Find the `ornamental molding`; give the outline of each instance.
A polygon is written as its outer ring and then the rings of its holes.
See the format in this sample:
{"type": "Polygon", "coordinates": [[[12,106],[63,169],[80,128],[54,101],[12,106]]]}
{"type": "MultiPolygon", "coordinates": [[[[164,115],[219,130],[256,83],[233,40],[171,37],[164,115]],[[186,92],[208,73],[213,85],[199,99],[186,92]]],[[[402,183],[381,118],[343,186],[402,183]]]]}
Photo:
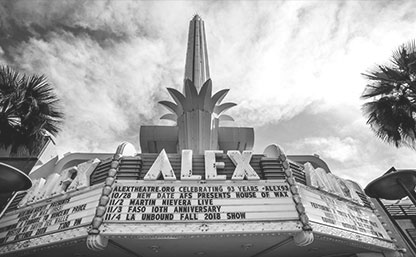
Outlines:
{"type": "Polygon", "coordinates": [[[204,223],[148,223],[150,224],[143,223],[103,223],[100,228],[101,232],[100,234],[109,237],[124,237],[139,239],[165,239],[188,238],[215,237],[244,236],[248,236],[254,234],[258,235],[283,234],[289,233],[294,234],[302,230],[302,225],[300,221],[284,221],[280,222],[226,222],[204,223]]]}
{"type": "MultiPolygon", "coordinates": [[[[120,166],[122,156],[135,156],[137,151],[135,149],[133,145],[127,142],[123,142],[118,146],[116,151],[112,158],[109,171],[108,172],[107,177],[105,181],[96,211],[95,215],[92,221],[90,230],[87,232],[91,235],[98,235],[100,232],[99,228],[103,222],[103,217],[105,213],[108,202],[110,198],[110,195],[114,187],[114,183],[120,166]]],[[[88,238],[93,242],[97,239],[95,237],[88,238]]],[[[102,250],[99,246],[96,250],[102,250]]]]}
{"type": "Polygon", "coordinates": [[[101,235],[88,235],[87,240],[87,246],[90,250],[99,251],[103,250],[107,247],[108,243],[108,238],[104,237],[101,235]]]}
{"type": "Polygon", "coordinates": [[[311,223],[314,233],[315,239],[322,239],[339,243],[346,244],[353,247],[357,247],[370,250],[378,251],[383,248],[390,250],[396,250],[396,246],[392,242],[387,240],[383,240],[360,234],[324,225],[313,222],[311,223]]]}
{"type": "Polygon", "coordinates": [[[276,158],[282,162],[282,166],[286,177],[286,182],[289,184],[291,193],[292,193],[292,198],[296,207],[298,213],[299,219],[302,225],[302,230],[306,232],[299,237],[299,244],[305,246],[313,242],[313,233],[307,233],[312,231],[312,228],[310,224],[309,218],[305,210],[301,197],[299,193],[299,187],[300,183],[297,183],[294,176],[291,167],[290,169],[290,164],[282,148],[276,144],[268,145],[264,151],[264,156],[271,158],[276,158]],[[300,237],[305,237],[301,240],[300,237]]]}
{"type": "Polygon", "coordinates": [[[55,233],[20,241],[18,242],[13,242],[0,247],[0,255],[11,256],[24,256],[28,254],[33,254],[33,253],[69,245],[76,244],[80,242],[84,241],[88,234],[86,225],[84,226],[55,233]]]}
{"type": "Polygon", "coordinates": [[[296,245],[301,247],[306,246],[310,244],[314,241],[314,236],[312,232],[313,231],[301,231],[297,233],[296,233],[293,238],[296,245]]]}

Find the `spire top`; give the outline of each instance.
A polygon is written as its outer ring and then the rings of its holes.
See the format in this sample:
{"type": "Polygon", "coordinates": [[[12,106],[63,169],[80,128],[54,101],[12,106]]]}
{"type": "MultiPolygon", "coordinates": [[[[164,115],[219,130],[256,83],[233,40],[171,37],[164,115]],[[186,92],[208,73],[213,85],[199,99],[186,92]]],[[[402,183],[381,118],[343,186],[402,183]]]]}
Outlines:
{"type": "Polygon", "coordinates": [[[193,18],[192,20],[195,20],[193,21],[198,20],[202,20],[200,16],[198,16],[200,15],[196,13],[193,18]]]}
{"type": "Polygon", "coordinates": [[[187,47],[184,82],[189,78],[194,84],[198,92],[199,92],[203,84],[210,78],[209,69],[207,46],[205,32],[204,22],[198,14],[195,14],[189,25],[188,42],[187,47]]]}

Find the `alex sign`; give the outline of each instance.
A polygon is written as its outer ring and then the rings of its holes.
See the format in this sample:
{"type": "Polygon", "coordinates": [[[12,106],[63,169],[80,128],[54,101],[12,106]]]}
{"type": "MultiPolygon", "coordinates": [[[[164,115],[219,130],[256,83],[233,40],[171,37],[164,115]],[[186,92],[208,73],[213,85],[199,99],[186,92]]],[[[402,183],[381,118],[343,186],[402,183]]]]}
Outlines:
{"type": "MultiPolygon", "coordinates": [[[[18,205],[20,208],[30,204],[55,196],[72,191],[81,189],[90,185],[90,176],[100,161],[97,158],[64,170],[59,174],[54,172],[46,178],[35,179],[32,187],[18,205]]],[[[227,154],[236,167],[231,180],[260,180],[260,178],[250,164],[252,153],[251,151],[244,151],[242,154],[238,151],[228,151],[227,154]]],[[[162,150],[145,176],[144,180],[152,181],[157,179],[162,176],[164,180],[177,180],[165,150],[162,150]]],[[[216,156],[223,153],[223,151],[215,150],[210,151],[205,151],[204,157],[205,161],[205,179],[219,181],[226,180],[226,175],[217,175],[217,169],[225,166],[225,162],[217,162],[216,156]]],[[[194,181],[201,180],[201,176],[192,174],[192,150],[183,150],[181,157],[181,180],[190,180],[194,181]]]]}
{"type": "MultiPolygon", "coordinates": [[[[228,151],[227,154],[236,167],[232,176],[231,180],[244,180],[245,178],[248,180],[260,180],[260,178],[250,164],[252,153],[251,151],[245,151],[241,153],[238,151],[228,151]]],[[[161,175],[164,180],[175,180],[177,179],[165,151],[163,149],[143,179],[151,181],[158,179],[161,175]]],[[[226,180],[226,175],[217,175],[217,168],[224,168],[225,162],[216,162],[216,155],[223,154],[223,151],[217,150],[209,150],[204,152],[205,164],[205,180],[212,180],[217,181],[222,180],[226,180]]],[[[192,175],[192,150],[182,150],[181,161],[181,171],[180,180],[202,180],[201,175],[192,175]]]]}
{"type": "Polygon", "coordinates": [[[57,196],[68,192],[78,190],[90,186],[90,177],[93,172],[100,161],[97,159],[92,159],[92,160],[82,163],[77,166],[72,167],[64,170],[59,174],[57,173],[53,173],[46,178],[48,179],[41,178],[34,180],[32,188],[27,191],[27,193],[19,203],[17,207],[23,207],[29,204],[37,202],[50,197],[57,196]]]}

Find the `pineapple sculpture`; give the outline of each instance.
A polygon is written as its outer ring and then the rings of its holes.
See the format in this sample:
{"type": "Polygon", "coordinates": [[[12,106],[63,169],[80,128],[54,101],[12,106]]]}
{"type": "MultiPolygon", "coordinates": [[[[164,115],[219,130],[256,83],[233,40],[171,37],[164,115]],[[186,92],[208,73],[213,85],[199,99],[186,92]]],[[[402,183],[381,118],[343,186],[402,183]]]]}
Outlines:
{"type": "Polygon", "coordinates": [[[235,103],[221,103],[224,98],[230,89],[224,89],[219,91],[212,96],[212,82],[210,78],[204,83],[199,92],[191,80],[187,79],[185,81],[184,94],[175,89],[171,88],[167,89],[174,101],[175,102],[163,101],[158,102],[172,112],[164,115],[160,118],[175,121],[179,129],[178,142],[179,150],[186,149],[190,149],[199,154],[203,154],[205,150],[218,150],[218,132],[220,120],[228,120],[233,121],[232,117],[222,114],[227,110],[236,105],[235,103]]]}

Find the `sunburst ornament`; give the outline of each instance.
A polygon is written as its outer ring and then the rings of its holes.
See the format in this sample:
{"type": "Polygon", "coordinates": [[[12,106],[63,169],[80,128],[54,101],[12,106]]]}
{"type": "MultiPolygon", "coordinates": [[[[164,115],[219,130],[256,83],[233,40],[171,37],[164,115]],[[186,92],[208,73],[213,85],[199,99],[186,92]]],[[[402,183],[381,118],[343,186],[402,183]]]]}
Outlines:
{"type": "Polygon", "coordinates": [[[223,113],[237,104],[229,102],[221,104],[222,101],[228,93],[229,89],[224,89],[219,91],[212,96],[212,82],[209,78],[203,85],[199,93],[198,92],[194,84],[191,80],[187,79],[185,82],[185,95],[173,88],[166,88],[175,102],[163,101],[158,102],[172,112],[164,115],[160,118],[170,120],[177,122],[178,118],[187,112],[191,112],[195,110],[201,110],[213,114],[214,118],[218,118],[220,120],[224,120],[235,121],[232,117],[223,113]]]}
{"type": "Polygon", "coordinates": [[[210,78],[203,84],[199,92],[192,81],[188,79],[185,81],[184,94],[175,89],[171,88],[167,89],[175,102],[163,101],[158,102],[172,112],[164,115],[160,118],[175,121],[178,127],[178,140],[179,138],[178,150],[189,149],[202,154],[205,150],[218,149],[218,137],[219,121],[224,120],[233,121],[233,118],[228,115],[222,114],[226,111],[236,105],[235,103],[221,103],[230,89],[223,89],[212,95],[212,82],[210,78]]]}

